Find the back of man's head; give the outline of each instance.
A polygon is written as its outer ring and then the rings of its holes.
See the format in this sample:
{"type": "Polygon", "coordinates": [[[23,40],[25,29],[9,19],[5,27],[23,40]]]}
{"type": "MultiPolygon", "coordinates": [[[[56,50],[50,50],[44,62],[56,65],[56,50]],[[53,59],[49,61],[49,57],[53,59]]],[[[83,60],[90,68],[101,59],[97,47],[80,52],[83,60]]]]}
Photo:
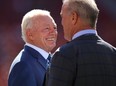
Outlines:
{"type": "Polygon", "coordinates": [[[77,12],[78,16],[82,19],[83,19],[83,21],[87,22],[92,28],[96,28],[97,18],[98,18],[99,10],[95,2],[95,0],[63,0],[63,4],[68,3],[69,10],[72,11],[73,11],[77,12]]]}

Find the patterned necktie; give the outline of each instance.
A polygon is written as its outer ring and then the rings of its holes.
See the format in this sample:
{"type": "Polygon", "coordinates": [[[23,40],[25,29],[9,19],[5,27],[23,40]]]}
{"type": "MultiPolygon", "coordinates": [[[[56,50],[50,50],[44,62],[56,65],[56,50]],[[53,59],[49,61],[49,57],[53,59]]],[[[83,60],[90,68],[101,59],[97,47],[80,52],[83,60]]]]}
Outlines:
{"type": "Polygon", "coordinates": [[[50,53],[47,59],[47,67],[51,66],[50,65],[51,59],[50,53]]]}
{"type": "Polygon", "coordinates": [[[47,59],[50,63],[51,60],[51,56],[50,53],[47,59]]]}

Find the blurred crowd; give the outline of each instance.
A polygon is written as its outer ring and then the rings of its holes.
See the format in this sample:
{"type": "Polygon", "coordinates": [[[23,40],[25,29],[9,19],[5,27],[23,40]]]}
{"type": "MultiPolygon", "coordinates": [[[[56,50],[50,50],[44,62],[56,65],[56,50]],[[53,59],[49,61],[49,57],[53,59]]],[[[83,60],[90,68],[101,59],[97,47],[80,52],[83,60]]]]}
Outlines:
{"type": "MultiPolygon", "coordinates": [[[[58,47],[66,42],[66,40],[64,40],[62,26],[61,27],[61,22],[60,11],[62,3],[62,0],[0,0],[0,37],[0,86],[7,86],[7,78],[10,65],[14,58],[19,52],[23,47],[24,42],[23,41],[21,37],[21,26],[20,26],[23,15],[29,11],[33,9],[37,9],[37,8],[41,9],[45,9],[50,11],[58,26],[58,39],[56,48],[52,51],[54,52],[57,47],[58,49],[58,47]]],[[[103,39],[111,44],[116,47],[116,5],[115,7],[116,1],[114,0],[96,0],[96,2],[100,11],[99,17],[97,25],[97,29],[98,33],[103,39]]]]}

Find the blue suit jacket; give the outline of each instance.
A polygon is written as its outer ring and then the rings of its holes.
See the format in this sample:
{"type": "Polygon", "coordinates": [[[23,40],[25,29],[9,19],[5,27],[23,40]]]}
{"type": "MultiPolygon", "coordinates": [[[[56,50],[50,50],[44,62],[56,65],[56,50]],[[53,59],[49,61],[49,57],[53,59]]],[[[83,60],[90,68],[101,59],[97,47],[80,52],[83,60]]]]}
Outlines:
{"type": "Polygon", "coordinates": [[[15,58],[20,58],[20,61],[15,64],[10,73],[8,81],[8,86],[42,86],[44,77],[45,75],[47,64],[46,60],[44,59],[40,53],[30,47],[26,46],[25,46],[24,50],[21,55],[19,55],[15,58]]]}

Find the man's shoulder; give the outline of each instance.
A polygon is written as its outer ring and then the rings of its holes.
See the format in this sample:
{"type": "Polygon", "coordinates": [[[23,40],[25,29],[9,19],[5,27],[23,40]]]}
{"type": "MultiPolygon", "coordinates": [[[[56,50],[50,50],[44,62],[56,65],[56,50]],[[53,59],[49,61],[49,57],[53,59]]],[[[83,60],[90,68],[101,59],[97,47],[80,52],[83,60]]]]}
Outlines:
{"type": "Polygon", "coordinates": [[[68,42],[60,47],[60,51],[64,51],[65,49],[65,51],[75,49],[73,48],[77,48],[75,47],[80,45],[80,44],[78,40],[73,40],[69,42],[68,42]]]}
{"type": "Polygon", "coordinates": [[[15,65],[21,61],[22,52],[25,50],[21,50],[20,52],[15,58],[12,63],[10,67],[10,69],[9,73],[10,73],[12,69],[15,65]]]}
{"type": "Polygon", "coordinates": [[[68,43],[67,43],[61,46],[58,50],[58,52],[62,54],[63,55],[68,56],[72,56],[76,53],[77,49],[77,47],[76,42],[70,42],[68,43]]]}

